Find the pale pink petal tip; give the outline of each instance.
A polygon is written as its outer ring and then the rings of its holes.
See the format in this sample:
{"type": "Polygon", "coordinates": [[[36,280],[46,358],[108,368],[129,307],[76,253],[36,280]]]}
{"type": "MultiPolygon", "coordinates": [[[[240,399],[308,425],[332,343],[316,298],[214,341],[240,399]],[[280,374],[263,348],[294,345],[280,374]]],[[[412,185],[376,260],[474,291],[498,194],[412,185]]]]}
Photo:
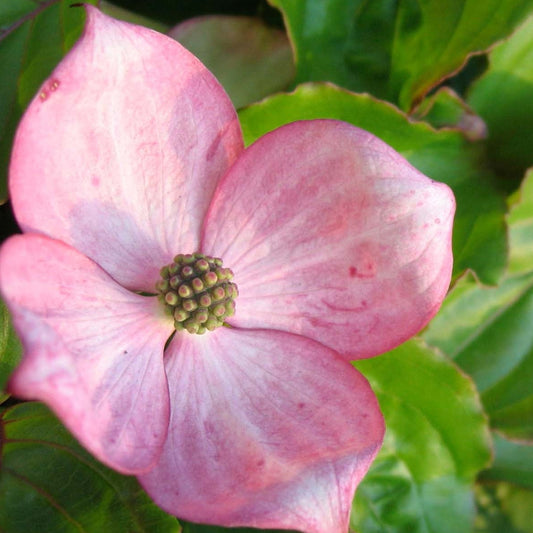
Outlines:
{"type": "Polygon", "coordinates": [[[169,397],[163,363],[163,346],[171,331],[171,325],[158,319],[153,307],[153,300],[129,292],[118,285],[94,263],[69,246],[49,238],[35,235],[23,235],[10,238],[0,248],[0,279],[2,294],[11,312],[16,330],[24,346],[24,359],[10,379],[9,390],[18,397],[43,401],[49,405],[84,446],[103,462],[122,473],[133,474],[142,472],[151,467],[158,458],[167,434],[169,411],[169,397]]]}
{"type": "Polygon", "coordinates": [[[189,521],[235,527],[239,526],[292,529],[307,533],[346,533],[355,488],[367,471],[382,442],[384,425],[376,398],[363,376],[329,349],[311,340],[282,332],[220,328],[197,342],[190,336],[176,336],[169,347],[167,371],[173,408],[167,442],[160,461],[153,469],[138,479],[157,504],[167,511],[189,521]]]}
{"type": "Polygon", "coordinates": [[[221,256],[234,272],[240,295],[232,324],[236,326],[270,328],[302,334],[328,345],[351,359],[374,356],[393,348],[418,332],[436,313],[448,288],[452,267],[451,236],[455,203],[452,192],[446,185],[432,181],[418,171],[388,145],[369,133],[342,122],[331,120],[314,120],[288,124],[264,136],[246,150],[217,189],[205,224],[203,250],[221,256]]]}

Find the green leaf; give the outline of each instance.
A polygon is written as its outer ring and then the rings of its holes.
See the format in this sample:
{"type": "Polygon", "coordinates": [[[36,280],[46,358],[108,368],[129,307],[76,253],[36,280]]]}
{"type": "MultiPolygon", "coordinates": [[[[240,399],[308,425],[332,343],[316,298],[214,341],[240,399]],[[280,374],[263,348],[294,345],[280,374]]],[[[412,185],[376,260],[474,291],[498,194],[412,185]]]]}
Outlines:
{"type": "Polygon", "coordinates": [[[503,531],[513,533],[533,533],[533,524],[531,512],[533,508],[533,443],[526,444],[511,441],[494,432],[493,436],[495,457],[492,466],[487,470],[483,471],[479,477],[480,483],[477,494],[478,505],[480,509],[480,515],[476,532],[499,533],[503,531]]]}
{"type": "Polygon", "coordinates": [[[533,533],[533,491],[507,484],[499,484],[499,495],[502,508],[510,518],[512,525],[519,531],[526,533],[533,533]]]}
{"type": "Polygon", "coordinates": [[[405,110],[411,109],[434,86],[457,71],[471,54],[487,50],[494,43],[510,34],[533,7],[532,0],[515,0],[511,2],[496,0],[451,0],[444,3],[440,0],[407,1],[389,0],[371,2],[364,0],[271,0],[283,13],[295,49],[297,68],[297,82],[312,81],[330,81],[356,91],[368,91],[377,96],[399,104],[405,110]]]}
{"type": "Polygon", "coordinates": [[[476,495],[478,513],[475,523],[474,533],[533,533],[533,521],[531,521],[531,509],[533,509],[533,492],[504,483],[477,486],[476,495]]]}
{"type": "MultiPolygon", "coordinates": [[[[2,81],[0,88],[0,204],[7,198],[7,164],[16,127],[21,116],[28,103],[59,61],[81,33],[84,17],[84,9],[69,7],[73,0],[51,0],[40,2],[33,0],[15,0],[8,2],[2,2],[0,6],[0,65],[2,65],[2,81]]],[[[89,0],[85,3],[94,3],[98,0],[89,0]]]]}
{"type": "Polygon", "coordinates": [[[510,248],[509,273],[514,275],[533,271],[533,169],[527,173],[520,189],[516,194],[514,199],[514,203],[508,217],[509,226],[510,248]]]}
{"type": "Polygon", "coordinates": [[[457,204],[453,241],[455,262],[454,270],[455,276],[468,268],[473,269],[482,281],[489,284],[497,283],[506,266],[507,240],[504,217],[506,208],[503,200],[493,189],[483,168],[477,145],[468,142],[459,131],[436,131],[427,124],[411,122],[407,116],[390,104],[377,100],[368,95],[354,94],[327,84],[307,84],[297,88],[294,93],[274,96],[239,112],[246,143],[250,143],[266,133],[284,124],[297,120],[319,118],[333,118],[343,120],[373,133],[392,146],[403,155],[418,169],[435,180],[444,182],[451,186],[456,196],[457,204]]]}
{"type": "Polygon", "coordinates": [[[22,349],[20,342],[13,329],[9,312],[3,301],[0,300],[0,403],[5,400],[8,395],[4,391],[8,378],[18,363],[21,357],[22,349]]]}
{"type": "Polygon", "coordinates": [[[0,532],[5,533],[41,533],[45,532],[82,533],[178,533],[179,525],[176,519],[166,514],[154,505],[140,487],[135,478],[123,476],[104,467],[83,450],[45,406],[38,403],[24,403],[5,410],[0,420],[1,452],[0,491],[0,532]]]}
{"type": "Polygon", "coordinates": [[[310,81],[330,81],[344,87],[357,91],[367,91],[379,97],[385,98],[388,93],[388,83],[392,50],[397,0],[385,0],[377,2],[369,2],[360,0],[269,0],[282,11],[291,41],[295,50],[295,58],[297,70],[296,83],[310,81]]]}
{"type": "Polygon", "coordinates": [[[429,97],[423,100],[419,107],[414,112],[413,117],[419,120],[424,120],[437,128],[454,128],[460,130],[469,140],[474,141],[484,139],[487,135],[487,129],[485,124],[481,118],[475,114],[471,108],[449,87],[443,87],[429,97]]]}
{"type": "Polygon", "coordinates": [[[490,435],[477,392],[471,380],[466,376],[449,360],[417,340],[411,340],[391,352],[376,358],[360,361],[354,364],[369,380],[379,400],[386,422],[386,434],[383,448],[357,491],[352,518],[353,529],[367,533],[388,531],[411,533],[470,533],[474,510],[471,487],[475,477],[490,461],[490,435]]]}
{"type": "Polygon", "coordinates": [[[490,65],[485,75],[473,86],[468,98],[469,103],[486,122],[490,133],[488,140],[488,152],[496,169],[504,176],[509,178],[520,179],[527,168],[533,165],[533,93],[533,17],[530,17],[508,40],[495,47],[489,54],[490,65]]]}
{"type": "Polygon", "coordinates": [[[414,1],[405,1],[400,3],[396,29],[397,32],[393,47],[391,77],[390,84],[392,93],[398,100],[402,108],[407,109],[422,98],[430,88],[462,67],[469,55],[486,50],[497,41],[509,35],[515,28],[531,11],[533,4],[532,0],[514,0],[510,3],[499,0],[449,0],[444,3],[440,0],[426,0],[422,2],[414,1]]]}
{"type": "Polygon", "coordinates": [[[216,76],[231,98],[235,107],[239,108],[286,88],[294,77],[294,66],[290,45],[285,32],[266,26],[259,18],[236,16],[220,16],[214,15],[191,19],[177,26],[170,31],[168,35],[177,40],[199,58],[210,71],[216,76]]]}
{"type": "Polygon", "coordinates": [[[423,336],[429,343],[440,348],[474,379],[481,394],[483,403],[490,417],[492,426],[512,438],[523,439],[533,439],[533,340],[533,273],[507,278],[496,288],[481,287],[471,275],[460,280],[446,299],[440,311],[430,324],[423,336]]]}
{"type": "Polygon", "coordinates": [[[440,311],[430,324],[424,334],[425,339],[432,345],[437,346],[456,361],[476,382],[493,427],[511,438],[533,439],[533,331],[531,327],[533,316],[533,172],[529,172],[526,177],[509,214],[510,246],[510,266],[508,274],[500,285],[494,288],[482,287],[471,274],[460,280],[446,298],[440,311]]]}
{"type": "Polygon", "coordinates": [[[525,443],[515,442],[507,439],[495,432],[493,435],[495,457],[491,468],[483,472],[479,478],[483,481],[502,481],[514,484],[533,491],[533,442],[529,443],[525,443]]]}

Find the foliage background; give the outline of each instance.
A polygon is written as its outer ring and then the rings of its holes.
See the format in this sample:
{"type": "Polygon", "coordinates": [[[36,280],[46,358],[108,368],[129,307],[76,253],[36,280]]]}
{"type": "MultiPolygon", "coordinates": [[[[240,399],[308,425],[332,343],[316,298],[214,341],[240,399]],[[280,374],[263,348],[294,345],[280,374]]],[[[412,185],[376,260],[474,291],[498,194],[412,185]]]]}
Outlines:
{"type": "MultiPolygon", "coordinates": [[[[100,5],[109,14],[165,32],[183,20],[199,15],[228,14],[256,16],[252,31],[209,17],[176,34],[216,73],[239,108],[239,115],[247,144],[281,124],[300,119],[327,117],[341,119],[379,135],[428,176],[451,185],[459,206],[454,231],[454,282],[440,312],[421,335],[381,357],[356,363],[375,389],[386,419],[387,432],[383,449],[356,494],[350,528],[361,533],[533,533],[533,222],[533,0],[270,0],[202,0],[118,0],[100,5]],[[233,44],[230,51],[222,45],[229,35],[233,44]]],[[[21,349],[3,303],[0,310],[0,527],[1,533],[86,532],[159,532],[217,533],[226,529],[183,523],[155,508],[134,479],[122,476],[99,464],[78,445],[44,405],[19,401],[3,392],[9,374],[20,358],[21,349]]],[[[6,182],[11,144],[19,117],[44,80],[80,34],[84,13],[63,0],[0,0],[0,183],[2,240],[18,230],[9,206],[6,182]]]]}

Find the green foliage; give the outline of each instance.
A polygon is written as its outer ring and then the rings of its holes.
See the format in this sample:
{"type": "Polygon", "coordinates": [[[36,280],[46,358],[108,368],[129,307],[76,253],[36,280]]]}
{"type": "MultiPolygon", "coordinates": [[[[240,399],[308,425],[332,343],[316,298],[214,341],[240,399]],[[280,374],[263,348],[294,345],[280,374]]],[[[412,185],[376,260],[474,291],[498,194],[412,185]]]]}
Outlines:
{"type": "Polygon", "coordinates": [[[513,186],[520,179],[527,168],[533,165],[533,46],[533,17],[530,17],[508,40],[495,47],[489,54],[490,65],[488,71],[473,87],[469,94],[468,100],[471,105],[487,124],[490,134],[488,140],[489,155],[497,171],[512,181],[513,186]]]}
{"type": "Polygon", "coordinates": [[[494,451],[495,457],[491,468],[481,473],[480,478],[481,483],[478,487],[476,494],[478,503],[479,512],[476,525],[475,533],[499,533],[503,531],[510,533],[533,533],[533,447],[532,443],[525,444],[511,441],[494,432],[494,451]]]}
{"type": "Polygon", "coordinates": [[[9,313],[4,303],[0,299],[0,403],[7,398],[8,394],[4,392],[8,377],[19,362],[21,354],[21,345],[13,329],[9,313]]]}
{"type": "Polygon", "coordinates": [[[533,509],[533,492],[525,490],[515,486],[504,483],[478,487],[476,492],[477,502],[479,512],[475,522],[474,533],[533,533],[533,522],[531,518],[531,509],[533,509]]]}
{"type": "Polygon", "coordinates": [[[471,108],[452,90],[448,87],[443,87],[422,101],[420,105],[414,112],[413,117],[420,120],[424,120],[436,128],[455,128],[460,130],[469,140],[474,141],[480,140],[485,138],[487,134],[487,129],[485,124],[481,118],[475,114],[471,108]]]}
{"type": "Polygon", "coordinates": [[[533,273],[509,278],[496,288],[481,287],[470,275],[459,282],[445,302],[441,311],[428,328],[425,337],[431,344],[439,347],[459,364],[476,382],[493,427],[498,429],[511,437],[528,439],[533,437],[533,334],[531,326],[533,319],[533,273]]]}
{"type": "Polygon", "coordinates": [[[502,481],[512,483],[516,485],[533,491],[533,442],[525,443],[515,442],[505,438],[497,433],[493,434],[495,458],[491,468],[483,472],[480,477],[482,481],[502,481]]]}
{"type": "MultiPolygon", "coordinates": [[[[533,0],[269,0],[283,12],[295,53],[297,83],[322,80],[340,85],[309,83],[298,86],[293,93],[273,96],[239,113],[247,144],[282,124],[301,119],[330,118],[345,120],[382,138],[424,173],[451,186],[458,200],[454,232],[455,284],[439,313],[422,334],[425,342],[410,341],[386,355],[355,364],[367,376],[377,394],[386,419],[387,431],[383,448],[356,493],[351,520],[352,530],[364,533],[533,533],[533,328],[533,168],[528,171],[521,187],[506,201],[494,186],[511,193],[533,161],[533,0]],[[489,68],[471,88],[472,74],[465,75],[466,101],[446,87],[428,92],[463,68],[470,55],[487,51],[489,68]],[[491,439],[493,443],[493,464],[489,464],[491,439]]],[[[135,479],[108,470],[83,450],[44,405],[33,403],[14,405],[3,389],[22,352],[5,307],[0,301],[0,426],[0,532],[5,533],[81,532],[90,533],[178,533],[179,523],[152,504],[135,479]]],[[[25,107],[83,29],[84,9],[68,7],[74,0],[0,0],[0,204],[6,199],[6,172],[15,128],[25,107]]],[[[283,88],[288,79],[273,62],[255,78],[254,68],[264,67],[266,59],[250,46],[224,48],[209,29],[209,38],[196,36],[195,50],[218,75],[240,105],[283,88]],[[253,91],[241,99],[233,94],[245,89],[243,80],[253,82],[253,91]]],[[[120,0],[129,12],[107,3],[102,9],[116,17],[164,30],[165,26],[139,16],[139,9],[156,9],[168,25],[186,12],[209,13],[209,1],[186,5],[181,0],[152,3],[120,0]]],[[[183,522],[182,533],[257,532],[252,528],[231,529],[183,522]]],[[[263,34],[236,29],[237,36],[246,42],[263,34]]],[[[257,13],[259,2],[247,3],[241,14],[257,13]]]]}
{"type": "Polygon", "coordinates": [[[297,81],[329,81],[358,92],[367,91],[374,95],[399,104],[403,110],[412,109],[430,89],[459,69],[471,54],[486,50],[496,41],[505,37],[523,20],[533,5],[532,0],[516,0],[508,3],[497,0],[451,0],[444,2],[440,0],[409,1],[389,0],[372,1],[358,0],[271,0],[283,11],[290,36],[296,49],[297,81]]]}
{"type": "Polygon", "coordinates": [[[214,16],[199,17],[174,27],[169,34],[198,57],[209,70],[215,75],[230,97],[235,107],[239,108],[261,99],[270,94],[287,88],[294,76],[294,66],[290,46],[285,33],[280,30],[266,26],[260,19],[249,17],[214,16]]]}
{"type": "Polygon", "coordinates": [[[509,274],[520,274],[529,272],[533,270],[533,168],[526,175],[521,187],[513,199],[511,212],[509,214],[508,221],[510,225],[510,247],[509,270],[509,274]]]}
{"type": "Polygon", "coordinates": [[[134,478],[120,475],[103,466],[82,449],[60,423],[41,403],[24,403],[2,411],[0,421],[1,468],[0,473],[0,530],[4,533],[100,533],[104,532],[123,533],[178,533],[179,525],[176,519],[167,515],[152,503],[134,478]]]}
{"type": "Polygon", "coordinates": [[[469,275],[460,280],[446,299],[440,312],[431,323],[424,336],[429,343],[440,348],[451,357],[475,380],[493,427],[514,439],[533,439],[533,329],[533,255],[531,251],[532,237],[528,230],[533,225],[533,214],[530,193],[533,179],[530,173],[524,182],[520,201],[513,206],[509,216],[511,243],[511,269],[499,287],[482,287],[473,276],[469,275]]]}
{"type": "Polygon", "coordinates": [[[377,395],[385,418],[387,431],[383,448],[356,493],[352,522],[354,529],[368,533],[390,531],[410,533],[469,533],[474,516],[473,497],[471,487],[475,477],[490,461],[490,437],[486,420],[475,388],[471,380],[446,358],[418,341],[413,340],[380,357],[357,362],[355,366],[365,374],[377,395]]]}
{"type": "Polygon", "coordinates": [[[504,202],[493,189],[476,145],[467,141],[459,131],[436,131],[427,124],[412,122],[400,111],[391,105],[367,95],[354,94],[327,84],[308,84],[299,87],[294,93],[274,96],[244,110],[239,114],[247,145],[262,135],[286,123],[298,120],[317,118],[333,118],[343,120],[373,133],[392,146],[408,159],[415,167],[433,179],[444,182],[451,186],[456,196],[457,206],[453,240],[455,263],[454,271],[456,276],[467,268],[473,269],[482,281],[489,284],[496,283],[501,276],[505,267],[507,255],[504,202]]]}

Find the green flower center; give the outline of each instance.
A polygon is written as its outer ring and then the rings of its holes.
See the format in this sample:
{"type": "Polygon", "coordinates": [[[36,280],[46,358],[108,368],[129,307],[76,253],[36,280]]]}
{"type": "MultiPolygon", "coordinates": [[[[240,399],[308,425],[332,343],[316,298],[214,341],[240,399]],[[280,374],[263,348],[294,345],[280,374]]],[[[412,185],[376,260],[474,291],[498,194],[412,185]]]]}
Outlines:
{"type": "Polygon", "coordinates": [[[156,283],[156,289],[160,300],[173,316],[176,331],[186,330],[190,333],[202,334],[223,325],[226,318],[231,317],[235,311],[235,299],[239,293],[236,284],[231,282],[234,273],[228,268],[224,268],[221,259],[207,256],[200,253],[180,254],[175,257],[173,263],[162,268],[160,272],[162,279],[156,283]]]}

